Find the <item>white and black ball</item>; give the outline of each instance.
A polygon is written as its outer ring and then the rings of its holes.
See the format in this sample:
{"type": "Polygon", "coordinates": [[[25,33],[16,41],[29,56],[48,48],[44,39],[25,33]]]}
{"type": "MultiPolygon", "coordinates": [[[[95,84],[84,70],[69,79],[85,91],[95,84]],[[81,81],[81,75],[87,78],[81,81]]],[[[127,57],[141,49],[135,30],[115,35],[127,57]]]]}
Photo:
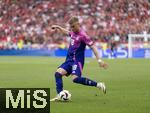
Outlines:
{"type": "Polygon", "coordinates": [[[71,99],[71,94],[68,90],[64,90],[59,93],[59,98],[63,101],[67,101],[71,99]]]}

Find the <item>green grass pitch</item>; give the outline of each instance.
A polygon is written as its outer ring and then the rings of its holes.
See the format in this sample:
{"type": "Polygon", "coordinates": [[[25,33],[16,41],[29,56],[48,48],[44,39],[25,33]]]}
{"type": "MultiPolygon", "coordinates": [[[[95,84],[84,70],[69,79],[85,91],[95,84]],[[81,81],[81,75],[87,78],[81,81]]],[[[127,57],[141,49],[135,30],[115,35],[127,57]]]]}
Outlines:
{"type": "MultiPolygon", "coordinates": [[[[112,60],[104,59],[109,65],[109,69],[105,70],[99,68],[97,63],[95,59],[86,59],[84,68],[83,75],[97,81],[104,81],[107,87],[107,94],[105,95],[96,88],[79,85],[72,83],[71,77],[66,77],[62,80],[64,80],[64,89],[69,90],[72,94],[72,101],[64,103],[62,102],[51,102],[51,113],[149,113],[150,111],[150,59],[116,59],[112,60]]],[[[54,97],[56,93],[55,90],[54,73],[56,69],[64,60],[64,58],[39,57],[8,57],[4,56],[0,58],[0,87],[5,88],[9,87],[14,88],[18,87],[29,88],[44,88],[51,87],[51,97],[54,97]]]]}

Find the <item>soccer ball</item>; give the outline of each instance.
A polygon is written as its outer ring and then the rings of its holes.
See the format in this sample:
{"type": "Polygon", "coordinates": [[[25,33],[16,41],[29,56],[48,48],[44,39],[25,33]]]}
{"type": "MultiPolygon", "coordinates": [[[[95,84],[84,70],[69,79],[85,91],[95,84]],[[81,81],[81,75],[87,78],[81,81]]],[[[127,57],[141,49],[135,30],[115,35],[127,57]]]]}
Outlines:
{"type": "Polygon", "coordinates": [[[59,98],[63,101],[67,101],[71,99],[71,94],[68,90],[64,90],[59,93],[59,98]]]}

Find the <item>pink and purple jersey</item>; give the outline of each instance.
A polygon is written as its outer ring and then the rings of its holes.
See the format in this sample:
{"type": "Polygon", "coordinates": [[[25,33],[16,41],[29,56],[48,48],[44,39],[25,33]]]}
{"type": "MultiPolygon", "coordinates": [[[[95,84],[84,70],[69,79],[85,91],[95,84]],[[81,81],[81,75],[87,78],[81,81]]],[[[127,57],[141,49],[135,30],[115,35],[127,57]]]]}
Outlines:
{"type": "Polygon", "coordinates": [[[92,40],[90,38],[86,33],[85,31],[81,29],[80,32],[77,33],[71,32],[69,34],[71,38],[71,40],[67,55],[66,61],[70,60],[70,61],[74,60],[72,61],[78,61],[82,63],[83,66],[84,62],[84,53],[86,45],[90,46],[94,44],[92,40]]]}

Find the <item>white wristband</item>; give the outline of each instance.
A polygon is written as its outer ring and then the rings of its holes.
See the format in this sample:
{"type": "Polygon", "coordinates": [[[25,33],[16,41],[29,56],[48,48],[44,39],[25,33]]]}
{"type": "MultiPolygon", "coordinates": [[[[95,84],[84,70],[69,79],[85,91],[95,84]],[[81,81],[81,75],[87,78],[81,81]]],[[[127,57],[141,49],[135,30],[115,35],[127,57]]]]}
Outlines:
{"type": "Polygon", "coordinates": [[[104,62],[100,59],[98,59],[98,61],[99,63],[104,62]]]}

